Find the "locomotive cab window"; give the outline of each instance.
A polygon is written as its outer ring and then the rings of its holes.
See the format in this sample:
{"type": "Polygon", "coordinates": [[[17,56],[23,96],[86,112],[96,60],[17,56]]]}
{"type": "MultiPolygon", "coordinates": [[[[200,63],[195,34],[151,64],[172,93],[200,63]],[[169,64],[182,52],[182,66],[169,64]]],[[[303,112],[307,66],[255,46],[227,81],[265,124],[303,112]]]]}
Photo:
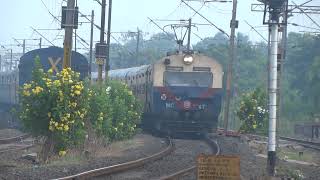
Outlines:
{"type": "Polygon", "coordinates": [[[164,74],[164,85],[167,86],[182,86],[201,87],[211,87],[213,82],[213,74],[210,72],[179,72],[165,71],[164,74]]]}

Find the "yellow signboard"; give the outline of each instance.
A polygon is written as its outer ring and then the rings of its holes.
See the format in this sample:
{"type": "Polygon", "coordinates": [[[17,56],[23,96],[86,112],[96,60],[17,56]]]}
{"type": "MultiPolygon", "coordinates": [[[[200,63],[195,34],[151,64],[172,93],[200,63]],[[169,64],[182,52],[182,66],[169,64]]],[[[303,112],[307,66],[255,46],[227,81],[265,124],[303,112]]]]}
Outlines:
{"type": "Polygon", "coordinates": [[[96,64],[101,65],[103,65],[105,60],[106,59],[100,58],[96,58],[96,64]]]}
{"type": "Polygon", "coordinates": [[[239,156],[211,155],[200,155],[197,160],[198,172],[198,180],[240,180],[240,158],[239,156]]]}

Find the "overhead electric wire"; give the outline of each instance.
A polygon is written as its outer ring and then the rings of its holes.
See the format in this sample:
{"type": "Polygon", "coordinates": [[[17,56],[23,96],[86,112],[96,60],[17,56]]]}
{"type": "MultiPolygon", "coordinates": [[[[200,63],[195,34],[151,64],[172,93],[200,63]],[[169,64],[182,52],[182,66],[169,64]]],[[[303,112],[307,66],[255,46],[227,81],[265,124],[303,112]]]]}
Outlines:
{"type": "MultiPolygon", "coordinates": [[[[61,23],[61,20],[60,20],[55,16],[50,11],[44,2],[43,2],[43,0],[40,0],[48,12],[55,20],[58,21],[59,23],[61,23]]],[[[85,48],[88,48],[86,46],[85,47],[83,43],[85,43],[86,45],[89,46],[89,43],[86,42],[86,41],[84,41],[85,40],[78,35],[73,31],[73,34],[76,34],[76,37],[81,40],[80,43],[85,48]],[[82,44],[81,41],[83,42],[82,44]]]]}
{"type": "Polygon", "coordinates": [[[151,19],[152,18],[147,17],[150,21],[151,22],[154,24],[161,30],[170,37],[170,34],[167,32],[156,23],[151,19]]]}
{"type": "Polygon", "coordinates": [[[269,41],[259,32],[251,25],[245,20],[244,20],[246,24],[252,28],[259,36],[267,42],[269,41]]]}
{"type": "Polygon", "coordinates": [[[34,32],[36,32],[38,34],[48,42],[52,45],[55,46],[53,43],[44,36],[34,28],[30,26],[30,28],[32,28],[34,32]]]}
{"type": "Polygon", "coordinates": [[[301,8],[295,3],[293,2],[294,5],[303,13],[316,25],[320,28],[320,25],[312,18],[301,8]]]}
{"type": "Polygon", "coordinates": [[[183,0],[181,1],[186,4],[189,8],[196,12],[197,14],[203,18],[218,30],[222,33],[226,35],[228,38],[230,37],[225,31],[221,29],[216,25],[209,20],[201,14],[198,12],[196,10],[183,0]]]}

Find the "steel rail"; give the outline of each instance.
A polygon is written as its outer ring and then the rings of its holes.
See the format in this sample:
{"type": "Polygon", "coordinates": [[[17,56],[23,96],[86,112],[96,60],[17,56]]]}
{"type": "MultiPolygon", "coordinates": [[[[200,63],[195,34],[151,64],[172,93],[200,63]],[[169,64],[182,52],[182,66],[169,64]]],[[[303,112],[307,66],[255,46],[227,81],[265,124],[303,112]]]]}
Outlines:
{"type": "MultiPolygon", "coordinates": [[[[301,139],[293,138],[291,137],[279,136],[280,139],[283,140],[295,142],[304,147],[309,148],[320,151],[320,143],[318,142],[314,142],[301,139]]],[[[245,135],[253,137],[263,138],[267,138],[268,137],[254,134],[245,134],[245,135]]]]}
{"type": "MultiPolygon", "coordinates": [[[[159,180],[171,180],[176,179],[185,175],[186,174],[194,171],[197,170],[197,165],[190,167],[177,172],[167,176],[161,177],[160,176],[159,180]]],[[[220,147],[217,141],[212,140],[208,135],[205,135],[204,139],[206,142],[211,148],[215,154],[215,155],[219,155],[220,153],[220,147]]]]}
{"type": "Polygon", "coordinates": [[[21,145],[21,147],[14,148],[10,148],[5,150],[0,151],[0,154],[7,153],[5,152],[10,152],[22,150],[30,148],[34,146],[34,144],[30,144],[32,145],[21,145]]]}
{"type": "Polygon", "coordinates": [[[15,142],[20,140],[21,141],[23,139],[30,137],[30,134],[24,134],[22,135],[10,138],[8,138],[0,139],[0,144],[5,144],[15,142]]]}
{"type": "Polygon", "coordinates": [[[172,152],[174,148],[174,147],[173,143],[169,137],[168,136],[167,141],[168,146],[163,150],[157,153],[150,156],[120,164],[104,167],[87,171],[77,174],[65,177],[58,178],[55,180],[60,180],[79,179],[88,179],[104,175],[109,175],[120,172],[140,167],[146,164],[162,158],[166,156],[172,152]]]}

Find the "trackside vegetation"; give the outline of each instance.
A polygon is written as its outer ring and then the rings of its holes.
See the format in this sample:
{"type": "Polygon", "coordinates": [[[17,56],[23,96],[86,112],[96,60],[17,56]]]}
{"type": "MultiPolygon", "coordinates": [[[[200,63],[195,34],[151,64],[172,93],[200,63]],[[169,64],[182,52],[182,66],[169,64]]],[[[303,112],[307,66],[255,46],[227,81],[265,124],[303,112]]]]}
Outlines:
{"type": "Polygon", "coordinates": [[[142,111],[141,106],[137,99],[133,96],[132,91],[125,85],[118,82],[109,81],[101,85],[92,85],[79,79],[80,74],[73,71],[69,68],[65,68],[60,73],[54,73],[51,68],[45,73],[42,67],[38,56],[35,60],[35,66],[32,76],[32,81],[23,85],[20,90],[20,103],[19,116],[26,130],[36,136],[41,136],[46,138],[40,157],[45,162],[52,153],[64,156],[69,148],[78,147],[84,144],[88,131],[87,127],[92,127],[97,135],[104,138],[107,142],[131,137],[137,130],[137,125],[140,121],[142,111]]]}
{"type": "Polygon", "coordinates": [[[239,108],[237,112],[237,115],[241,122],[240,131],[248,133],[253,133],[266,134],[268,129],[268,119],[267,121],[268,116],[267,105],[266,92],[259,88],[258,88],[251,92],[245,93],[241,96],[240,104],[239,108]]]}

